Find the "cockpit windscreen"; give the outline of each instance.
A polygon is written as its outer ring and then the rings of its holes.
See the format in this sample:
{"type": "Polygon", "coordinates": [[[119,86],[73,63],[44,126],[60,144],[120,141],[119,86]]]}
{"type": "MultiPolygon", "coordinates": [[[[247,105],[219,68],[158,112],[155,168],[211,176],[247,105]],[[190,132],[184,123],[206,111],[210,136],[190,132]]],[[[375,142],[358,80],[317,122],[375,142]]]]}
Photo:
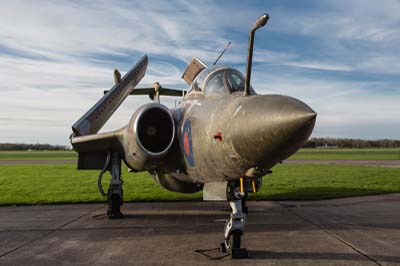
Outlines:
{"type": "Polygon", "coordinates": [[[226,74],[226,78],[228,86],[231,92],[242,91],[244,90],[245,80],[242,75],[238,72],[236,71],[228,70],[226,74]]]}

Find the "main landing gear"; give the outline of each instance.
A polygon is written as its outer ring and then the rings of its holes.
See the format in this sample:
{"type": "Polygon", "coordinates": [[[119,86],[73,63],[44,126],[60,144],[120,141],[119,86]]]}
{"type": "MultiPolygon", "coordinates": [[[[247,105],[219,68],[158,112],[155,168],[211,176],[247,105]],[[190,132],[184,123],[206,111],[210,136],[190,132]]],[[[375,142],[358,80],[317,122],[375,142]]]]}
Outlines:
{"type": "Polygon", "coordinates": [[[120,210],[120,207],[123,203],[123,193],[122,186],[123,182],[121,178],[121,158],[119,154],[113,152],[108,154],[107,159],[105,165],[100,174],[98,180],[98,188],[100,193],[104,196],[106,195],[103,190],[101,184],[101,180],[104,173],[108,170],[111,174],[111,178],[108,189],[107,194],[107,199],[108,205],[107,216],[111,219],[122,218],[123,216],[120,210]]]}

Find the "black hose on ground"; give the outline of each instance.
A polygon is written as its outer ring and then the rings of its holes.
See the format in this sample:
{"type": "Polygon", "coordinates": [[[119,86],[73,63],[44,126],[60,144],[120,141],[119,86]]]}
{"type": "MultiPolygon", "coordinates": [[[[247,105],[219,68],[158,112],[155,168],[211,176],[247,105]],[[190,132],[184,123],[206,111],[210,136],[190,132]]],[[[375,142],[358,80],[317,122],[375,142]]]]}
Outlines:
{"type": "Polygon", "coordinates": [[[102,178],[104,174],[107,170],[110,162],[110,153],[108,153],[105,164],[98,177],[98,190],[99,192],[103,197],[106,196],[106,195],[102,187],[102,178]]]}

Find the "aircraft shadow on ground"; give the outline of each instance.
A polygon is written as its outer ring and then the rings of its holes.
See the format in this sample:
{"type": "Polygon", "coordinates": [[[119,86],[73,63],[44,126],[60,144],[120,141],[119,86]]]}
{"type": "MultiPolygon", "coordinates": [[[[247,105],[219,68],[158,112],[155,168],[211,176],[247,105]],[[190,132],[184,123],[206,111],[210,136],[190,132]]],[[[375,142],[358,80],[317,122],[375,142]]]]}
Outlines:
{"type": "MultiPolygon", "coordinates": [[[[249,259],[267,259],[271,260],[275,259],[302,260],[335,260],[358,261],[370,261],[370,259],[361,254],[355,253],[331,253],[323,252],[319,253],[313,252],[280,252],[260,250],[249,250],[249,259]]],[[[396,263],[400,263],[400,257],[396,256],[370,255],[367,255],[371,258],[379,262],[396,263]]]]}
{"type": "MultiPolygon", "coordinates": [[[[287,192],[277,193],[270,194],[268,198],[272,200],[317,200],[338,198],[345,197],[349,197],[370,195],[385,194],[397,192],[392,190],[380,188],[368,189],[369,188],[355,187],[348,188],[344,187],[334,187],[318,186],[316,187],[305,187],[291,190],[287,192]]],[[[255,195],[254,199],[257,199],[257,195],[255,195]]]]}

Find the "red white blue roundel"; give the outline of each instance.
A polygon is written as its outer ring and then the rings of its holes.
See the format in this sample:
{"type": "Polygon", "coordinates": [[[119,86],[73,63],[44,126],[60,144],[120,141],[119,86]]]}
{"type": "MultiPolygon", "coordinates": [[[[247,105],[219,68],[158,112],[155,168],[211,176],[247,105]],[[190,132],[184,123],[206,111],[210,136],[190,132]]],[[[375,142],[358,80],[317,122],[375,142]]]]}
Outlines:
{"type": "Polygon", "coordinates": [[[193,167],[195,165],[194,160],[192,145],[191,125],[191,123],[190,119],[187,119],[184,123],[183,128],[181,142],[181,149],[188,164],[193,167]]]}

